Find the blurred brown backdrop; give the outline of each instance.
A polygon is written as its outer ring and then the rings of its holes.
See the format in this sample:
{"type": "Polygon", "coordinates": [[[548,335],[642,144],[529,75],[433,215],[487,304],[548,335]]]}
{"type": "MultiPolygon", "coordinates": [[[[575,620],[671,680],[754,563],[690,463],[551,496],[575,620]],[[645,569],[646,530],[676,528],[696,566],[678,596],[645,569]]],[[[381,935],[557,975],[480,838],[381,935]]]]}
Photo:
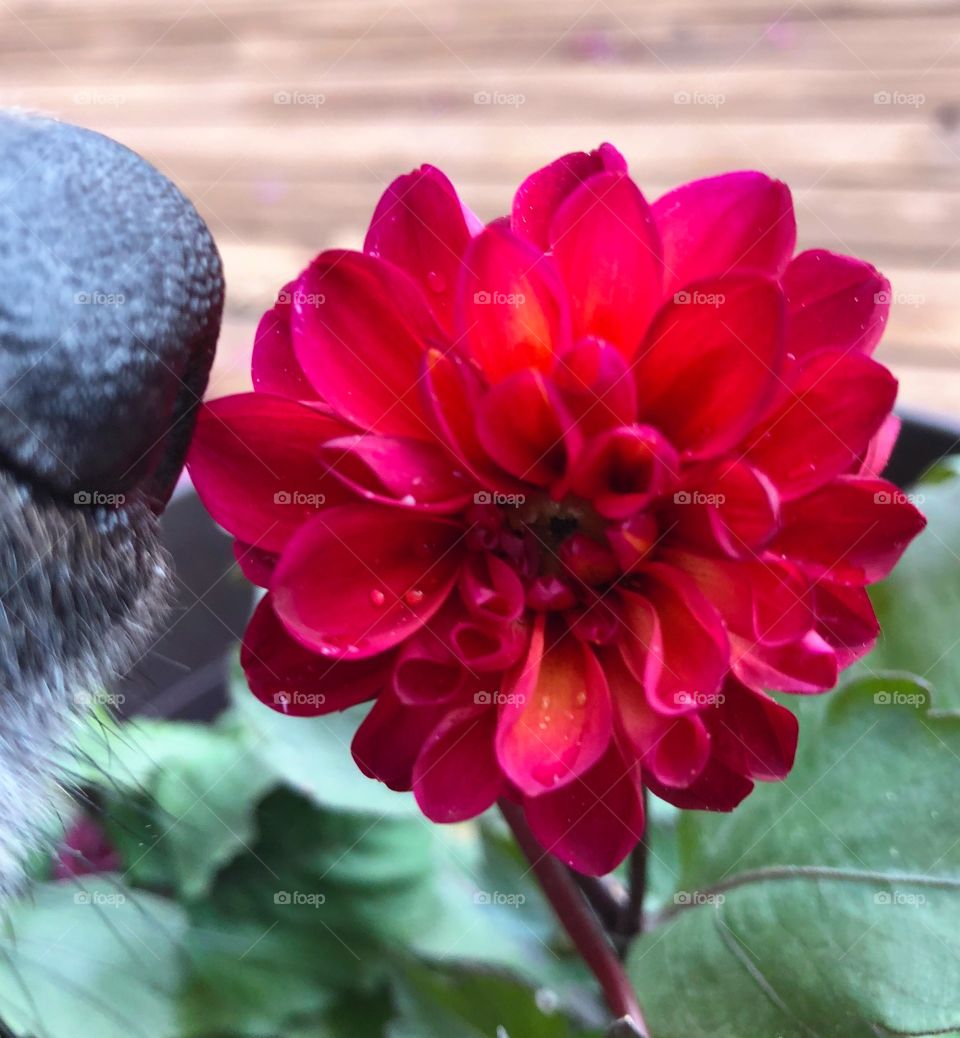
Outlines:
{"type": "Polygon", "coordinates": [[[376,200],[390,178],[426,160],[444,168],[479,215],[489,218],[507,209],[513,188],[526,173],[564,151],[612,140],[627,155],[636,178],[651,199],[677,182],[726,169],[756,167],[787,180],[794,190],[802,246],[818,245],[868,258],[892,279],[896,305],[881,354],[901,378],[901,402],[957,415],[960,398],[960,5],[946,0],[650,0],[646,2],[551,0],[323,0],[270,3],[265,0],[0,0],[0,104],[42,110],[107,133],[145,155],[190,194],[218,238],[228,273],[228,319],[211,395],[245,387],[254,322],[282,284],[325,246],[358,246],[376,200]]]}

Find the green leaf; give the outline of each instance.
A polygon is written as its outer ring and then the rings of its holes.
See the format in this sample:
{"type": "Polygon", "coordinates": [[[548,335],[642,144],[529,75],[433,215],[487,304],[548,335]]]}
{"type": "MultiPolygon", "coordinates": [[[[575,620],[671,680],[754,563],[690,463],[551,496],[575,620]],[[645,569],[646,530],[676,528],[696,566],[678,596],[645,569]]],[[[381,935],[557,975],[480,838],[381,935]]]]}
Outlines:
{"type": "Polygon", "coordinates": [[[101,788],[106,799],[106,826],[119,849],[128,872],[139,883],[150,886],[174,886],[186,900],[203,897],[218,870],[253,843],[255,807],[278,780],[253,757],[245,732],[226,721],[213,725],[166,721],[139,721],[97,729],[85,745],[90,780],[101,788]]]}
{"type": "Polygon", "coordinates": [[[75,1038],[80,1033],[97,1038],[179,1038],[175,998],[181,975],[184,914],[176,904],[129,889],[105,878],[89,878],[80,883],[60,882],[35,886],[27,898],[6,904],[0,956],[0,1012],[8,1029],[25,1038],[75,1038]]]}
{"type": "Polygon", "coordinates": [[[881,626],[881,635],[875,650],[857,665],[856,672],[860,676],[890,669],[917,674],[934,687],[937,709],[960,709],[960,555],[960,457],[944,461],[910,496],[927,517],[928,526],[909,547],[902,560],[889,578],[870,591],[881,626]]]}
{"type": "Polygon", "coordinates": [[[240,668],[236,664],[231,685],[232,702],[237,715],[250,732],[252,750],[265,768],[322,807],[396,817],[420,815],[412,794],[397,793],[378,782],[365,777],[356,766],[351,756],[350,747],[356,729],[369,711],[369,705],[364,704],[345,711],[314,718],[299,718],[282,715],[264,705],[250,693],[240,668]]]}
{"type": "Polygon", "coordinates": [[[873,1038],[887,1034],[926,1035],[960,1029],[960,796],[960,718],[933,713],[928,688],[900,675],[861,680],[804,711],[798,761],[787,782],[763,785],[732,815],[685,814],[681,823],[682,885],[656,928],[633,947],[628,965],[655,1038],[873,1038]]]}
{"type": "Polygon", "coordinates": [[[398,1014],[386,1031],[387,1038],[530,1038],[587,1038],[588,1034],[599,1035],[575,1024],[560,1011],[557,995],[545,990],[537,991],[513,979],[490,973],[443,972],[410,966],[399,971],[394,979],[398,1014]]]}

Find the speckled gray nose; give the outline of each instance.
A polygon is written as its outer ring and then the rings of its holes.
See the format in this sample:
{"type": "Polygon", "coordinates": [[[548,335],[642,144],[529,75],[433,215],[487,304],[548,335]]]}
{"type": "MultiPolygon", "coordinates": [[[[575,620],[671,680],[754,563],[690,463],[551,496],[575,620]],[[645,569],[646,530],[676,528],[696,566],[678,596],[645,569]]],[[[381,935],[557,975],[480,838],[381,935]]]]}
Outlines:
{"type": "Polygon", "coordinates": [[[193,426],[193,410],[205,387],[219,329],[223,299],[222,266],[210,233],[194,208],[171,182],[132,152],[100,134],[48,119],[16,113],[0,113],[0,464],[35,487],[65,498],[142,492],[155,508],[163,506],[181,469],[193,426]]]}

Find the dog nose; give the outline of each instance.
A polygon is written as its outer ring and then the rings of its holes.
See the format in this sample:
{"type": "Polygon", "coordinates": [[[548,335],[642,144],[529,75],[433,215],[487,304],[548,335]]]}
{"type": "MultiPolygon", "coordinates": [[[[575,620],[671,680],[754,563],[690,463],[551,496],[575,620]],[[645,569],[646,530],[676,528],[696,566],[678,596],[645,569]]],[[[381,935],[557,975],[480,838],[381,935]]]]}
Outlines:
{"type": "Polygon", "coordinates": [[[142,493],[161,508],[179,475],[192,431],[194,409],[205,388],[219,330],[223,301],[223,277],[220,259],[208,229],[192,205],[169,180],[133,152],[100,134],[47,118],[0,112],[0,462],[39,489],[89,502],[94,496],[142,493]]]}

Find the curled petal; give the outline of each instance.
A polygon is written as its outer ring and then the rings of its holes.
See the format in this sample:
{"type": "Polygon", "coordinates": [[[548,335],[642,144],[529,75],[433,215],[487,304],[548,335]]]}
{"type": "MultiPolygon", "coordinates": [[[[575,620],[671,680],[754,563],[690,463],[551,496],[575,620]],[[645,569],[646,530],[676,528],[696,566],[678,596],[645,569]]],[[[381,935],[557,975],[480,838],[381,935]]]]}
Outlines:
{"type": "Polygon", "coordinates": [[[534,795],[571,781],[597,761],[610,742],[612,727],[610,696],[603,673],[590,647],[567,634],[545,646],[544,631],[545,625],[542,614],[535,624],[527,656],[503,681],[508,700],[501,711],[497,736],[497,755],[504,772],[524,793],[534,795]]]}
{"type": "Polygon", "coordinates": [[[887,576],[912,540],[926,525],[926,519],[901,491],[887,481],[856,477],[841,477],[833,483],[800,499],[784,505],[782,530],[771,544],[771,551],[783,554],[799,563],[811,574],[839,583],[859,585],[876,582],[887,576]]]}
{"type": "Polygon", "coordinates": [[[455,652],[470,672],[482,672],[501,671],[516,664],[523,656],[529,640],[529,631],[526,625],[517,622],[507,623],[465,619],[457,622],[451,627],[450,640],[455,652]]]}
{"type": "Polygon", "coordinates": [[[198,410],[197,426],[187,462],[196,491],[214,520],[239,539],[262,550],[278,552],[304,522],[325,509],[353,499],[353,495],[325,472],[317,457],[319,446],[327,439],[344,434],[348,429],[340,422],[296,401],[264,393],[251,393],[225,397],[202,405],[198,410]]]}
{"type": "Polygon", "coordinates": [[[870,598],[864,588],[823,581],[815,585],[812,595],[817,621],[817,631],[834,650],[841,668],[845,667],[867,653],[875,644],[879,631],[879,626],[870,598]]]}
{"type": "Polygon", "coordinates": [[[647,701],[644,689],[628,670],[618,652],[609,649],[602,652],[601,660],[610,688],[619,729],[642,762],[644,770],[666,785],[676,787],[688,786],[701,774],[710,756],[710,738],[702,720],[696,714],[666,715],[653,709],[647,701]]]}
{"type": "Polygon", "coordinates": [[[565,407],[584,436],[590,436],[608,428],[632,424],[636,415],[636,393],[632,375],[623,355],[612,345],[594,337],[587,337],[580,340],[557,360],[553,378],[562,395],[565,407]]]}
{"type": "Polygon", "coordinates": [[[572,424],[552,383],[535,370],[524,370],[509,376],[491,388],[481,400],[477,421],[479,437],[488,455],[507,472],[521,480],[543,486],[555,485],[564,477],[580,449],[583,438],[572,424]]]}
{"type": "Polygon", "coordinates": [[[414,171],[395,179],[383,194],[374,213],[364,244],[365,253],[384,258],[409,273],[420,286],[440,325],[449,333],[453,327],[454,294],[462,258],[471,237],[462,203],[449,179],[436,167],[425,165],[414,171]]]}
{"type": "Polygon", "coordinates": [[[698,779],[688,787],[671,787],[659,782],[651,775],[644,775],[644,783],[661,799],[681,809],[729,812],[739,805],[754,788],[753,781],[728,766],[713,756],[698,779]]]}
{"type": "Polygon", "coordinates": [[[514,569],[494,554],[486,552],[472,555],[461,570],[459,585],[461,597],[470,613],[479,619],[489,622],[500,623],[517,620],[522,614],[524,602],[524,588],[514,569]]]}
{"type": "Polygon", "coordinates": [[[391,678],[391,685],[398,699],[407,705],[425,705],[448,702],[464,692],[470,682],[470,674],[449,644],[449,630],[453,621],[452,610],[445,608],[404,642],[398,650],[391,678]]]}
{"type": "Polygon", "coordinates": [[[332,661],[307,650],[289,635],[274,613],[270,595],[260,601],[244,633],[240,659],[250,689],[259,700],[276,711],[296,717],[315,716],[342,710],[375,697],[388,684],[391,658],[382,656],[354,662],[332,661]]]}
{"type": "Polygon", "coordinates": [[[358,728],[351,745],[351,750],[355,763],[366,776],[380,781],[396,792],[412,790],[414,767],[426,741],[448,710],[444,705],[412,706],[403,704],[388,688],[378,696],[370,712],[358,728]]]}
{"type": "Polygon", "coordinates": [[[320,449],[320,456],[332,474],[360,497],[381,503],[404,506],[419,511],[450,514],[462,511],[472,498],[474,483],[441,445],[420,440],[363,434],[329,440],[320,449]]]}
{"type": "Polygon", "coordinates": [[[349,505],[333,509],[307,523],[288,544],[275,571],[272,587],[276,612],[289,632],[308,648],[328,656],[356,659],[374,655],[402,642],[425,623],[440,608],[454,584],[464,551],[461,527],[447,520],[370,505],[349,505]]]}
{"type": "Polygon", "coordinates": [[[836,476],[848,470],[865,451],[891,411],[896,396],[897,382],[886,368],[861,354],[820,353],[807,362],[786,388],[777,404],[751,433],[747,445],[746,458],[772,480],[783,500],[798,497],[826,484],[836,476]]]}
{"type": "Polygon", "coordinates": [[[777,383],[783,348],[783,299],[778,285],[762,278],[733,276],[691,286],[665,305],[657,315],[634,361],[640,420],[658,427],[678,449],[693,457],[714,457],[738,444],[766,406],[777,383]]]}
{"type": "Polygon", "coordinates": [[[510,225],[513,233],[530,241],[544,252],[549,248],[550,227],[555,213],[566,198],[586,179],[602,171],[626,172],[626,161],[612,145],[606,143],[592,153],[576,152],[567,154],[528,176],[518,189],[513,201],[510,225]]]}
{"type": "Polygon", "coordinates": [[[409,275],[385,261],[359,253],[333,249],[320,255],[301,276],[294,296],[292,325],[294,352],[311,383],[336,412],[359,427],[385,435],[433,439],[418,385],[423,352],[440,334],[422,293],[409,275]]]}
{"type": "Polygon", "coordinates": [[[498,764],[494,747],[497,718],[496,709],[469,706],[452,711],[437,726],[426,741],[414,767],[413,786],[415,797],[424,814],[433,821],[444,823],[463,821],[474,817],[493,805],[502,793],[505,783],[498,764]]]}
{"type": "Polygon", "coordinates": [[[632,356],[661,300],[662,280],[661,244],[648,204],[632,180],[624,173],[601,172],[589,178],[570,194],[553,218],[550,235],[553,256],[570,298],[573,337],[594,335],[612,344],[626,357],[632,356]]]}
{"type": "Polygon", "coordinates": [[[901,425],[900,419],[894,414],[890,414],[884,421],[879,430],[871,440],[856,470],[858,475],[881,478],[889,462],[900,433],[901,425]]]}
{"type": "Polygon", "coordinates": [[[458,290],[458,341],[464,343],[470,355],[489,381],[496,382],[515,372],[529,368],[545,372],[552,367],[555,354],[567,349],[570,341],[569,317],[561,284],[550,259],[503,227],[489,226],[471,242],[464,259],[458,290]]]}
{"type": "Polygon", "coordinates": [[[779,527],[779,498],[771,482],[754,467],[738,458],[729,458],[699,466],[685,475],[680,488],[674,492],[664,523],[670,526],[670,540],[684,545],[736,559],[755,557],[774,535],[779,527]]]}
{"type": "Polygon", "coordinates": [[[711,734],[714,755],[731,769],[754,780],[777,781],[785,778],[793,766],[799,730],[797,718],[791,711],[762,692],[749,688],[732,677],[726,682],[718,705],[703,713],[711,734]]]}
{"type": "Polygon", "coordinates": [[[799,359],[822,350],[849,351],[871,354],[882,336],[890,308],[890,283],[871,265],[863,261],[824,250],[810,250],[799,254],[790,263],[782,279],[787,302],[787,352],[799,359]]]}
{"type": "Polygon", "coordinates": [[[718,692],[729,663],[729,649],[726,632],[714,607],[687,575],[661,563],[654,563],[645,568],[633,591],[620,590],[621,615],[626,629],[621,635],[620,645],[624,660],[635,677],[641,681],[654,708],[668,714],[689,712],[701,698],[711,696],[718,692]]]}
{"type": "Polygon", "coordinates": [[[678,477],[679,460],[673,448],[656,429],[649,426],[630,425],[609,430],[593,438],[581,453],[570,479],[570,486],[574,493],[589,500],[600,515],[612,519],[625,519],[647,504],[678,477]]]}
{"type": "Polygon", "coordinates": [[[721,276],[740,270],[754,271],[779,277],[787,267],[796,242],[796,227],[790,192],[786,185],[759,172],[743,171],[703,179],[679,186],[653,203],[653,214],[662,240],[665,272],[665,291],[669,293],[700,279],[721,276]]]}
{"type": "Polygon", "coordinates": [[[638,764],[629,762],[611,739],[606,752],[592,767],[569,783],[553,791],[524,798],[524,810],[532,832],[543,847],[575,870],[588,875],[604,875],[616,868],[642,838],[645,820],[638,764]]]}
{"type": "Polygon", "coordinates": [[[829,644],[815,631],[811,631],[800,640],[776,644],[753,642],[731,634],[732,670],[743,683],[752,687],[807,694],[818,693],[831,689],[836,683],[839,672],[837,656],[829,644]]]}

